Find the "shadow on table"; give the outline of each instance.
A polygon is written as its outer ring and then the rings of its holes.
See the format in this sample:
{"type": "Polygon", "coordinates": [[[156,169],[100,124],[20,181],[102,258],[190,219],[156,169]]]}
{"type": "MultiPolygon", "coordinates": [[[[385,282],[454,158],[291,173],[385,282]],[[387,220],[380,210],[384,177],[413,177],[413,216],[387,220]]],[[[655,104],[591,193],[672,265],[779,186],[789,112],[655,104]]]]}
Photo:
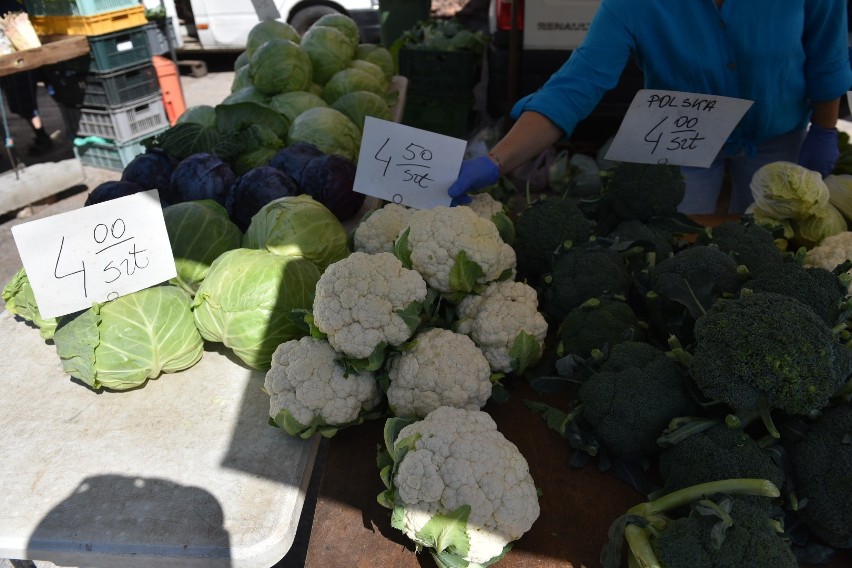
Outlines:
{"type": "Polygon", "coordinates": [[[114,565],[129,568],[153,566],[155,556],[176,559],[188,566],[219,568],[231,566],[229,533],[224,528],[223,510],[214,496],[201,488],[177,484],[163,479],[106,475],[85,478],[65,500],[53,508],[38,525],[29,540],[28,557],[49,560],[66,565],[114,565]],[[76,544],[77,552],[67,553],[69,544],[76,544]],[[139,547],[138,542],[150,543],[139,547]]]}

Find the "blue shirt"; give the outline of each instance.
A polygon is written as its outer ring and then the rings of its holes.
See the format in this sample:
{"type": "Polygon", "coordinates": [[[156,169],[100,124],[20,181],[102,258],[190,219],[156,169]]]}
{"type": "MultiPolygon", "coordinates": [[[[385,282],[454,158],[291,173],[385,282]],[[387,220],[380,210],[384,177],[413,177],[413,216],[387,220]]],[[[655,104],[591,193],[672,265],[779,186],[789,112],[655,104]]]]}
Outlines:
{"type": "Polygon", "coordinates": [[[615,87],[632,54],[643,69],[645,88],[701,93],[747,99],[755,101],[727,141],[725,153],[736,153],[808,124],[812,102],[828,101],[842,96],[852,85],[852,72],[849,61],[846,1],[837,0],[725,0],[720,10],[713,0],[603,0],[583,43],[538,91],[518,100],[511,112],[514,119],[524,111],[536,111],[546,116],[569,136],[579,121],[591,113],[605,92],[615,87]]]}

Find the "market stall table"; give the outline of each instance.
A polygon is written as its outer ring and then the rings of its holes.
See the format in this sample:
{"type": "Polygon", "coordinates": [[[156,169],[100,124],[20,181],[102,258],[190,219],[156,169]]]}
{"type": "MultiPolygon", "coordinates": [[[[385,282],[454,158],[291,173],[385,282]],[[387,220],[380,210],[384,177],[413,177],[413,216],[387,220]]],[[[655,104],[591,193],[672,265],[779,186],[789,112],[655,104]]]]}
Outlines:
{"type": "Polygon", "coordinates": [[[4,385],[0,405],[0,456],[0,558],[48,560],[60,565],[134,567],[230,567],[260,568],[275,565],[287,552],[293,542],[319,440],[298,440],[267,424],[269,397],[261,391],[265,373],[245,367],[227,350],[207,350],[198,364],[180,373],[162,375],[137,389],[123,392],[96,392],[64,373],[53,345],[40,338],[38,330],[4,311],[0,316],[0,331],[5,355],[0,363],[4,385]]]}

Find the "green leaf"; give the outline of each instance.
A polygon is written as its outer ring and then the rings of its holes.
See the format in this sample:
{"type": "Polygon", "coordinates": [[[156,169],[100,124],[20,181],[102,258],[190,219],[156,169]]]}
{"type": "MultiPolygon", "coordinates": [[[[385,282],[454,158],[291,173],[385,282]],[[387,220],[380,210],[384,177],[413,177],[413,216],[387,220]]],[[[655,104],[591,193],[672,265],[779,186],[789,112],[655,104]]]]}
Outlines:
{"type": "Polygon", "coordinates": [[[401,430],[406,426],[415,422],[416,420],[408,418],[393,417],[386,420],[383,432],[383,436],[385,445],[393,462],[398,462],[399,460],[395,450],[395,442],[401,430]]]}
{"type": "MultiPolygon", "coordinates": [[[[387,489],[392,489],[392,483],[393,463],[389,464],[391,465],[386,465],[380,469],[380,477],[385,485],[387,489]]],[[[386,452],[382,452],[382,454],[388,455],[388,460],[390,455],[386,452]]],[[[382,457],[382,461],[385,461],[382,457]]]]}
{"type": "Polygon", "coordinates": [[[391,526],[401,531],[405,531],[405,525],[404,518],[405,508],[401,505],[394,505],[393,508],[393,512],[391,518],[391,526]]]}
{"type": "Polygon", "coordinates": [[[398,237],[394,243],[394,254],[401,262],[404,267],[408,269],[412,269],[411,253],[412,253],[408,240],[410,228],[406,228],[404,232],[398,237]]]}
{"type": "Polygon", "coordinates": [[[184,123],[173,126],[156,137],[156,146],[165,150],[168,154],[181,159],[195,153],[212,153],[219,142],[220,134],[214,127],[193,123],[184,123]]]}
{"type": "Polygon", "coordinates": [[[421,317],[423,313],[423,302],[414,302],[402,310],[396,310],[395,313],[401,317],[405,322],[412,334],[414,334],[421,323],[421,317]]]}
{"type": "Polygon", "coordinates": [[[466,251],[462,250],[458,254],[449,275],[449,284],[451,291],[469,293],[474,291],[478,280],[484,276],[484,271],[477,263],[469,259],[466,251]]]}
{"type": "Polygon", "coordinates": [[[294,418],[291,412],[286,408],[279,411],[277,415],[273,418],[274,423],[287,432],[289,435],[303,437],[304,432],[311,432],[307,437],[313,434],[315,428],[310,425],[303,424],[294,418]]]}
{"type": "Polygon", "coordinates": [[[446,514],[440,513],[432,517],[416,535],[416,539],[439,553],[447,550],[463,557],[469,553],[470,541],[466,531],[467,522],[472,508],[468,505],[464,505],[446,514]]]}
{"type": "Polygon", "coordinates": [[[496,213],[490,218],[496,226],[502,240],[509,245],[513,245],[516,235],[516,229],[514,224],[507,214],[503,211],[496,213]]]}
{"type": "Polygon", "coordinates": [[[389,509],[395,509],[394,503],[395,501],[395,493],[392,489],[388,489],[380,493],[377,497],[377,502],[382,506],[389,509]]]}
{"type": "Polygon", "coordinates": [[[272,131],[276,137],[286,141],[289,124],[284,116],[270,107],[253,102],[245,102],[220,104],[215,107],[216,121],[216,128],[221,135],[237,132],[253,125],[262,125],[272,131]]]}
{"type": "Polygon", "coordinates": [[[542,352],[542,343],[534,336],[523,330],[521,330],[516,336],[509,351],[512,367],[518,374],[522,374],[527,368],[535,363],[540,359],[542,352]]]}

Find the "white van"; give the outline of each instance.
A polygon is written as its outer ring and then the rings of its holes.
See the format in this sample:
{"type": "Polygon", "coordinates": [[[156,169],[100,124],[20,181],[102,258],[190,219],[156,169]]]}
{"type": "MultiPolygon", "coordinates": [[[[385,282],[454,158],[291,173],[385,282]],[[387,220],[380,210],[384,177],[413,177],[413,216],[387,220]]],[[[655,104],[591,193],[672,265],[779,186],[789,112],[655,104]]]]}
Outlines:
{"type": "Polygon", "coordinates": [[[177,49],[183,50],[226,51],[240,51],[245,48],[248,31],[262,19],[279,19],[289,23],[302,32],[323,15],[335,12],[346,14],[356,22],[361,30],[362,42],[380,43],[378,0],[143,0],[147,9],[164,7],[168,18],[175,30],[174,37],[177,49]]]}

